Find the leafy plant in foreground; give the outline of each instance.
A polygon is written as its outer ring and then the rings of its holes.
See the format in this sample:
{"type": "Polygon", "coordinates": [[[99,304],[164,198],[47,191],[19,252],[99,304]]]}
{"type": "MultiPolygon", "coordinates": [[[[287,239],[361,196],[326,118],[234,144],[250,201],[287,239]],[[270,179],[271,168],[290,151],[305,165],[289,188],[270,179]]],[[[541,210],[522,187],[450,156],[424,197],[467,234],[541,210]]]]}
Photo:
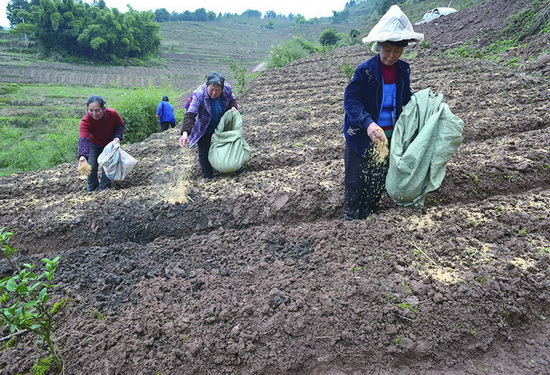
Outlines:
{"type": "Polygon", "coordinates": [[[51,305],[49,301],[50,297],[49,290],[54,287],[53,280],[56,269],[60,261],[60,257],[56,257],[52,260],[45,258],[41,260],[45,263],[45,271],[40,274],[34,273],[36,265],[24,264],[22,269],[14,262],[13,255],[17,251],[8,244],[14,232],[7,232],[3,227],[0,231],[0,253],[16,272],[13,276],[6,277],[0,281],[0,319],[8,325],[11,333],[24,330],[35,333],[47,346],[51,356],[54,360],[58,372],[62,371],[63,365],[60,357],[57,353],[56,346],[52,337],[52,324],[53,316],[59,307],[59,303],[51,305]]]}

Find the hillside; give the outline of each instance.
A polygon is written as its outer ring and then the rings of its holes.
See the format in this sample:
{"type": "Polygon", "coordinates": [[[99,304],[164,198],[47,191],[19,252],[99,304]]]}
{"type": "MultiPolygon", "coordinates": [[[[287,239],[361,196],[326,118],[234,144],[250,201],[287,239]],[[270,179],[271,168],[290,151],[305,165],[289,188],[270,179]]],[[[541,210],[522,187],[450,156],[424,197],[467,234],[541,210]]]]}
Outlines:
{"type": "MultiPolygon", "coordinates": [[[[385,196],[380,213],[363,222],[341,221],[343,189],[343,94],[347,81],[339,65],[356,65],[372,55],[364,45],[346,48],[294,62],[287,67],[265,71],[240,100],[247,140],[254,154],[246,173],[236,176],[218,176],[211,182],[202,182],[198,172],[195,151],[177,147],[177,129],[153,135],[144,142],[125,147],[140,163],[131,176],[112,191],[88,194],[73,164],[0,178],[0,226],[16,231],[12,245],[21,250],[21,262],[38,263],[41,257],[61,256],[56,298],[68,297],[69,305],[56,317],[55,334],[63,354],[67,374],[449,374],[547,374],[550,361],[550,284],[550,110],[550,83],[541,70],[511,69],[491,60],[466,58],[437,53],[447,42],[435,27],[423,29],[434,48],[412,47],[404,58],[411,64],[413,91],[428,88],[443,94],[452,111],[465,122],[463,143],[449,164],[442,187],[429,195],[424,211],[397,207],[385,196]]],[[[25,335],[0,353],[0,373],[28,373],[38,358],[33,337],[25,335]]],[[[461,23],[460,11],[446,28],[456,42],[475,34],[483,23],[461,23]]],[[[494,0],[494,16],[504,19],[513,11],[506,0],[494,0]]],[[[0,270],[7,275],[10,267],[0,262],[0,270]]],[[[477,6],[476,12],[488,11],[486,3],[477,6]]]]}
{"type": "Polygon", "coordinates": [[[155,64],[148,66],[128,66],[108,67],[100,65],[73,64],[61,61],[37,59],[37,52],[28,46],[33,44],[22,41],[4,31],[0,32],[0,83],[88,85],[92,87],[119,86],[127,87],[160,86],[168,85],[186,93],[199,85],[209,71],[223,71],[228,78],[232,77],[230,65],[235,64],[251,70],[268,57],[272,47],[295,36],[301,36],[309,40],[317,41],[321,33],[330,27],[347,34],[352,29],[352,25],[307,24],[296,27],[293,22],[280,20],[276,22],[274,30],[262,28],[260,24],[242,24],[227,22],[175,22],[161,23],[160,35],[162,39],[161,48],[161,59],[155,64]],[[199,38],[201,43],[196,43],[199,38]]]}

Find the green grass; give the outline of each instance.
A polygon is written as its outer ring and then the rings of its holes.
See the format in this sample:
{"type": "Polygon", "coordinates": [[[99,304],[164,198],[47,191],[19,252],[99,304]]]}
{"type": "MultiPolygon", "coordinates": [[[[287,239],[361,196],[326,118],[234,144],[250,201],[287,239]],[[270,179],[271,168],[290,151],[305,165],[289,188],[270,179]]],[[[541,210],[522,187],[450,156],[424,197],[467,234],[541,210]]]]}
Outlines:
{"type": "MultiPolygon", "coordinates": [[[[51,168],[56,165],[76,160],[79,122],[86,112],[85,100],[92,94],[101,95],[107,102],[107,106],[117,109],[127,122],[136,111],[138,104],[132,107],[130,98],[147,98],[150,104],[149,108],[150,114],[149,120],[154,132],[156,128],[155,109],[162,96],[167,94],[174,101],[181,94],[172,88],[149,88],[97,87],[47,84],[0,84],[1,99],[0,104],[0,177],[19,172],[51,168]]],[[[176,115],[178,122],[183,116],[183,109],[177,109],[176,115]]],[[[131,129],[136,121],[127,123],[127,129],[131,129]]]]}
{"type": "MultiPolygon", "coordinates": [[[[521,59],[517,57],[506,57],[505,52],[526,47],[525,38],[531,35],[548,33],[550,29],[550,20],[548,7],[546,2],[535,0],[529,6],[503,20],[503,28],[496,32],[485,35],[492,42],[484,47],[480,47],[469,42],[467,42],[447,52],[448,56],[455,57],[480,58],[494,60],[505,65],[512,67],[521,67],[521,59]]],[[[534,58],[546,54],[550,51],[550,43],[547,43],[534,58]]]]}

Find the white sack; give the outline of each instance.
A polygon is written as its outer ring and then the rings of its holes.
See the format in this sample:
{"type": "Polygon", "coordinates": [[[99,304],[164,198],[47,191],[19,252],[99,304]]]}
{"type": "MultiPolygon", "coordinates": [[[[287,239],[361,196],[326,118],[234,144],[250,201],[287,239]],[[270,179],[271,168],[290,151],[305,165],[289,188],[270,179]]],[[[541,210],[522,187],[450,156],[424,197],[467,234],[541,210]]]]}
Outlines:
{"type": "Polygon", "coordinates": [[[113,141],[107,144],[102,152],[98,157],[98,163],[103,169],[109,179],[113,181],[122,181],[131,171],[135,166],[138,161],[120,147],[120,143],[116,143],[113,141]]]}

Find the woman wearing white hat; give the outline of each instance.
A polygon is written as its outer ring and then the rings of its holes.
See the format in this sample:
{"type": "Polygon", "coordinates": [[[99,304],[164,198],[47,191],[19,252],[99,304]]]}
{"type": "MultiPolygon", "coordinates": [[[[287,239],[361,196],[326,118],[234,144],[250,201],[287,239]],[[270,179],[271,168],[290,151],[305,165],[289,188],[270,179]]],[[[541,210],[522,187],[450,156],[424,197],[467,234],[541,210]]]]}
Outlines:
{"type": "Polygon", "coordinates": [[[404,13],[396,6],[392,6],[362,42],[373,43],[372,49],[380,53],[358,66],[351,81],[345,90],[344,103],[345,115],[343,132],[346,139],[345,160],[344,220],[365,219],[377,210],[377,205],[381,197],[388,168],[388,159],[381,163],[375,161],[373,144],[378,140],[391,139],[393,128],[403,108],[410,100],[412,93],[410,86],[410,65],[400,59],[404,49],[410,42],[420,42],[423,38],[423,34],[415,33],[410,22],[404,13]]]}

